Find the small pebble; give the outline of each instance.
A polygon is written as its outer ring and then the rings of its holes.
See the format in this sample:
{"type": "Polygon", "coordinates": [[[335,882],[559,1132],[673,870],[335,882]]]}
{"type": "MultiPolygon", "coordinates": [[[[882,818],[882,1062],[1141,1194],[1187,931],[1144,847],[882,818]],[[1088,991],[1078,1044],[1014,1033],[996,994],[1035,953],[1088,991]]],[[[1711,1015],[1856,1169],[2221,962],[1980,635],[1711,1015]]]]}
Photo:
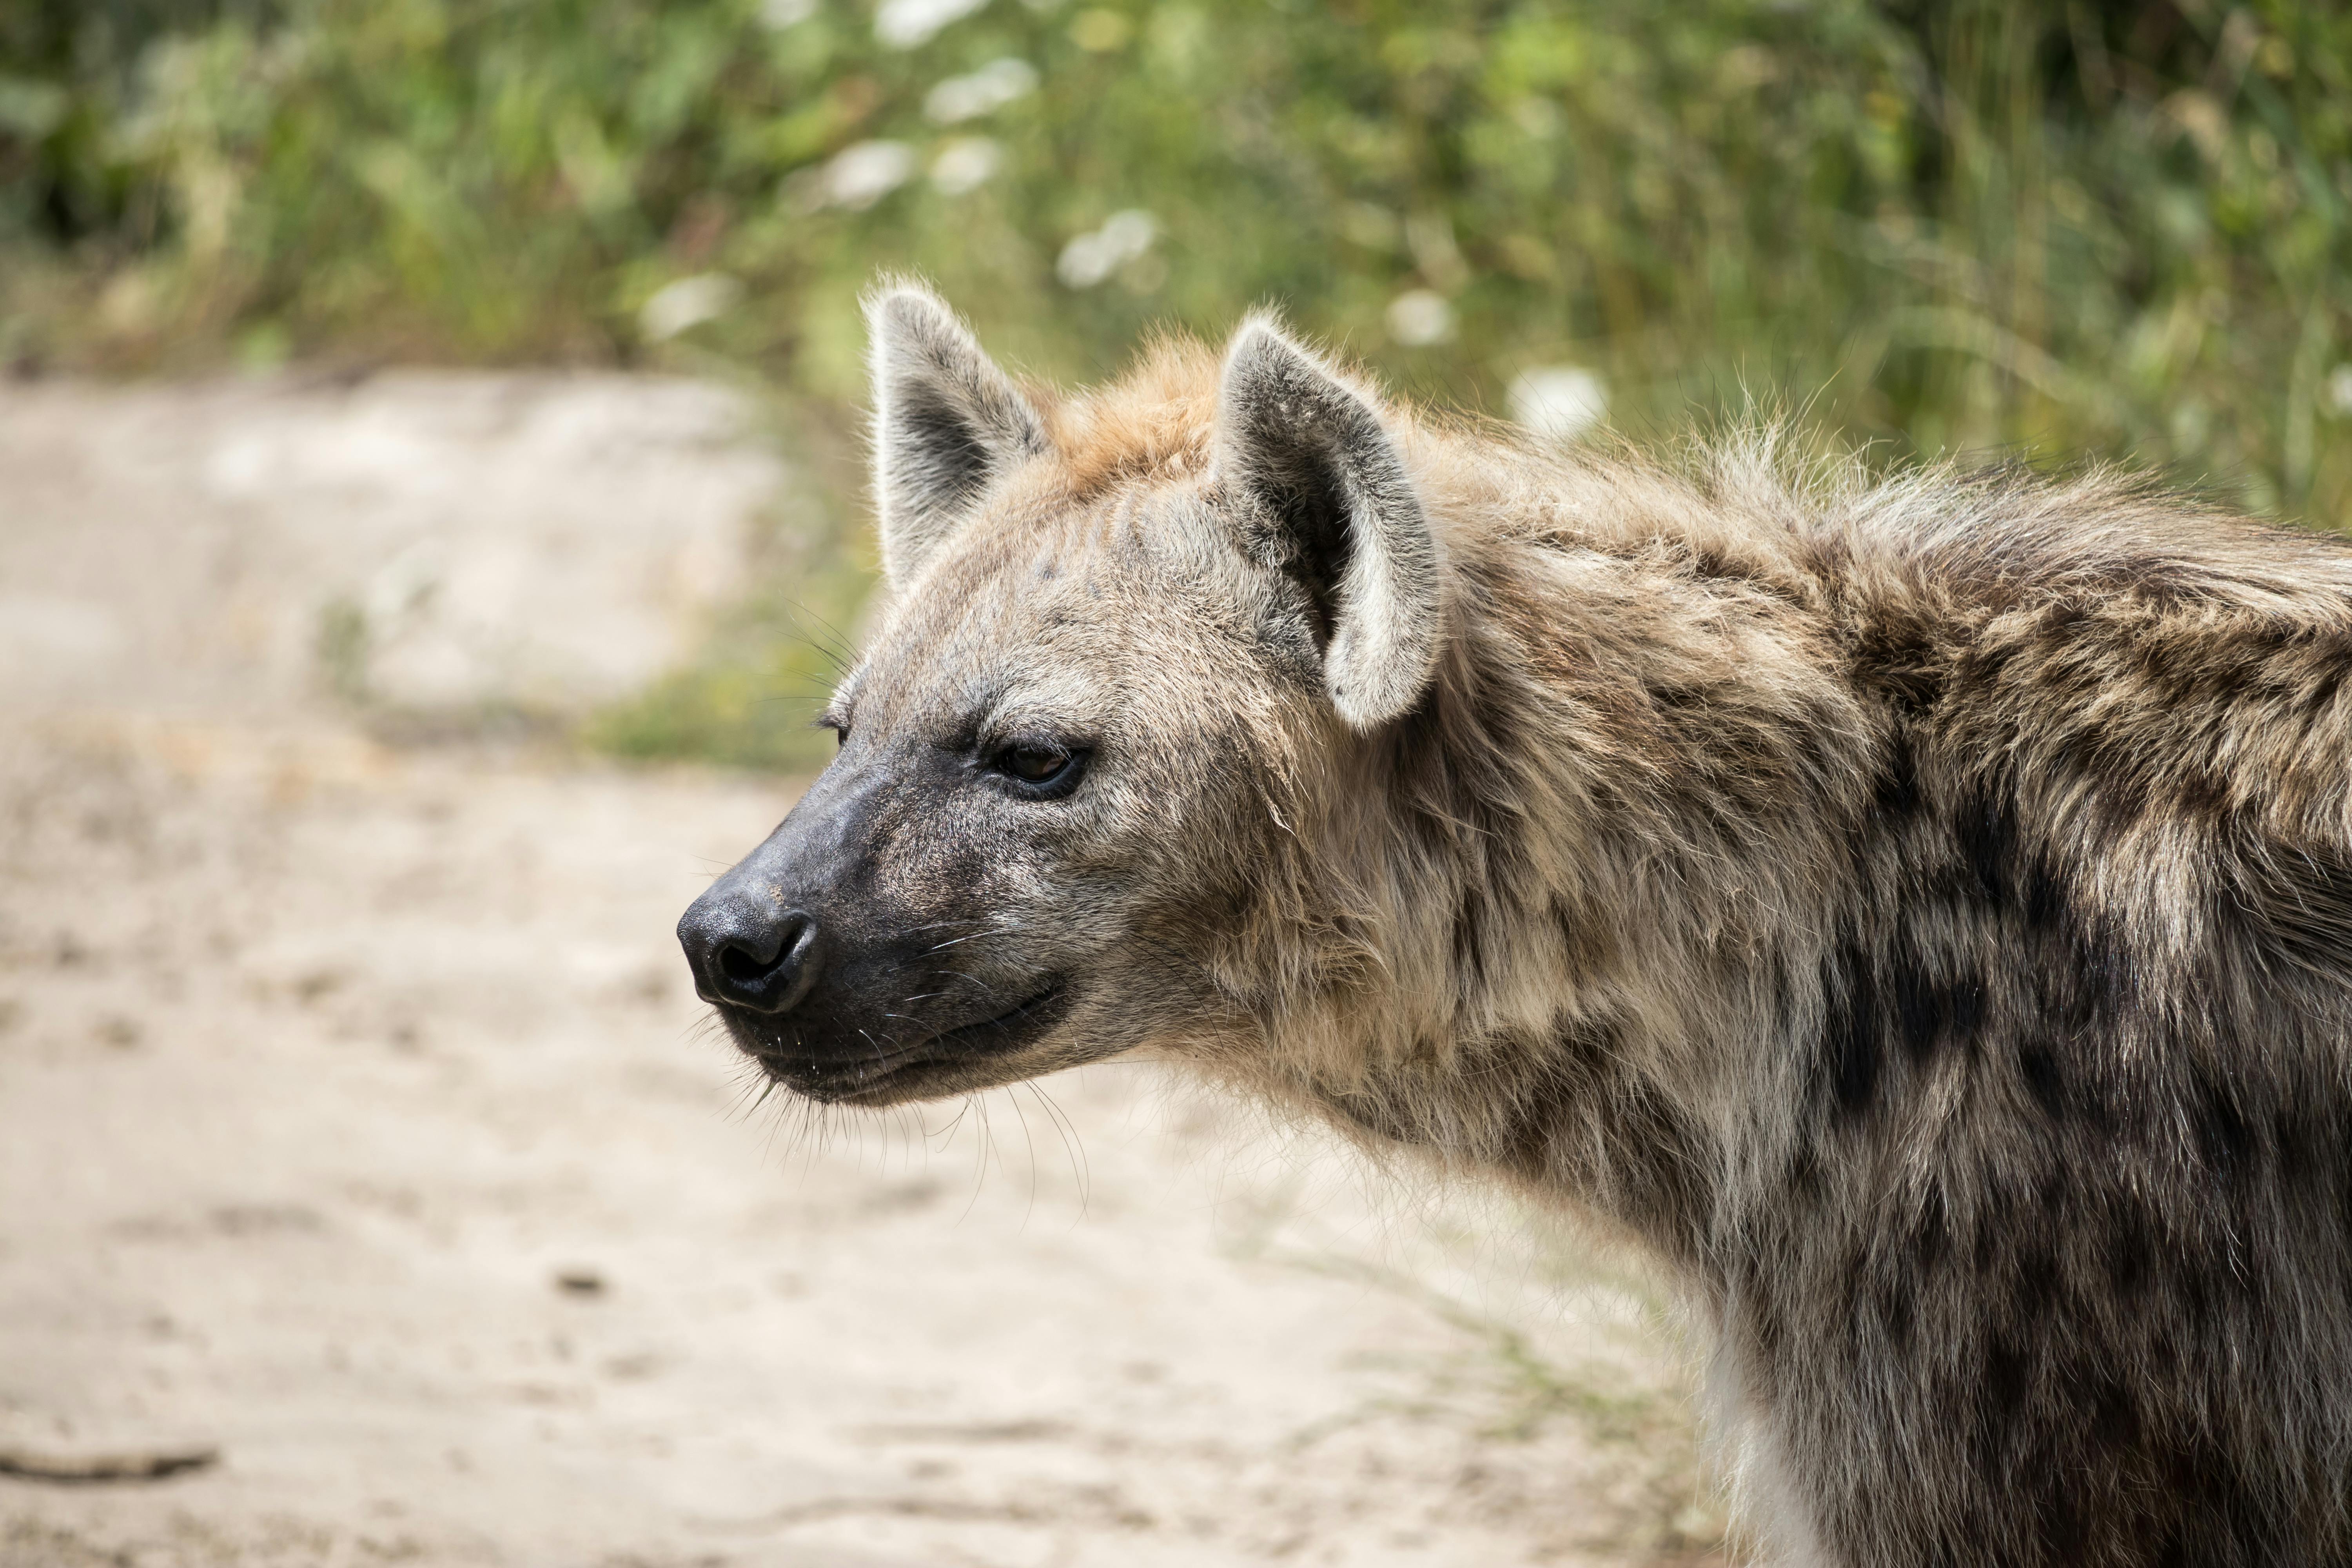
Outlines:
{"type": "Polygon", "coordinates": [[[605,1281],[601,1272],[592,1268],[573,1267],[558,1270],[553,1279],[558,1289],[565,1293],[584,1296],[601,1295],[605,1289],[605,1281]]]}

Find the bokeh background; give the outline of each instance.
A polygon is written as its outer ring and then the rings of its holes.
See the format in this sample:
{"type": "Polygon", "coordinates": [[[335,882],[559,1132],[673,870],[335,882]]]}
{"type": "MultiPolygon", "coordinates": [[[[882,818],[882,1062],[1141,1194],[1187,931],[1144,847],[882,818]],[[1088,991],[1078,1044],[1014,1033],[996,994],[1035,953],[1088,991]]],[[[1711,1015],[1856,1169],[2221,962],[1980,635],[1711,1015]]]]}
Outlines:
{"type": "Polygon", "coordinates": [[[1412,396],[1525,420],[1564,440],[1602,428],[1660,442],[1763,407],[1882,462],[2125,460],[2261,514],[2352,528],[2352,8],[2272,0],[0,0],[0,1563],[8,1568],[415,1563],[658,1568],[1722,1563],[1737,1551],[1691,1428],[1698,1372],[1653,1285],[1536,1214],[1360,1166],[1307,1129],[1273,1128],[1129,1063],[884,1124],[815,1121],[758,1098],[686,990],[667,928],[698,888],[766,832],[829,743],[807,724],[874,587],[860,479],[858,292],[884,269],[929,276],[1015,368],[1071,382],[1108,374],[1154,329],[1215,335],[1265,301],[1412,396]]]}
{"type": "MultiPolygon", "coordinates": [[[[933,278],[1011,363],[1055,378],[1100,376],[1154,326],[1219,334],[1251,303],[1272,300],[1413,395],[1502,412],[1528,371],[1567,366],[1622,430],[1664,435],[1754,400],[1789,408],[1890,460],[1955,452],[2047,461],[2126,458],[2261,512],[2352,524],[2352,9],[2272,0],[1771,0],[1088,4],[1046,0],[17,0],[0,9],[0,362],[112,371],[399,362],[663,367],[752,383],[795,404],[785,423],[836,450],[860,390],[856,293],[886,267],[933,278]]],[[[806,758],[802,713],[764,700],[816,674],[781,605],[740,616],[704,668],[596,728],[608,748],[759,763],[806,758]]],[[[786,563],[803,605],[840,621],[862,592],[855,539],[825,537],[786,563]]]]}

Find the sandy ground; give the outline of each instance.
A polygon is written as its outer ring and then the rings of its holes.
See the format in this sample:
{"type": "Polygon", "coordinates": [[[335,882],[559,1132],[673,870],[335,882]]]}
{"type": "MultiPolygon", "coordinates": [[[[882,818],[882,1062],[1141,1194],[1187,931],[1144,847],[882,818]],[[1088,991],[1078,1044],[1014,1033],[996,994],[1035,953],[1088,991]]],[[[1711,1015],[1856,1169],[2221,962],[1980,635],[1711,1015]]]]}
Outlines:
{"type": "Polygon", "coordinates": [[[375,741],[314,665],[319,616],[341,604],[393,620],[387,678],[454,703],[583,701],[677,656],[724,574],[733,524],[781,469],[678,384],[442,377],[378,385],[0,388],[0,1468],[86,1468],[112,1457],[215,1456],[168,1479],[72,1482],[0,1474],[0,1563],[699,1565],[1619,1563],[1719,1562],[1720,1516],[1696,1482],[1683,1368],[1651,1297],[1529,1215],[1360,1167],[1324,1140],[1193,1095],[1147,1064],[1118,1064],[920,1116],[820,1121],[756,1096],[698,1017],[669,932],[681,907],[789,805],[789,782],[616,767],[477,741],[400,750],[375,741]],[[618,628],[583,686],[563,649],[603,623],[618,628]]]}

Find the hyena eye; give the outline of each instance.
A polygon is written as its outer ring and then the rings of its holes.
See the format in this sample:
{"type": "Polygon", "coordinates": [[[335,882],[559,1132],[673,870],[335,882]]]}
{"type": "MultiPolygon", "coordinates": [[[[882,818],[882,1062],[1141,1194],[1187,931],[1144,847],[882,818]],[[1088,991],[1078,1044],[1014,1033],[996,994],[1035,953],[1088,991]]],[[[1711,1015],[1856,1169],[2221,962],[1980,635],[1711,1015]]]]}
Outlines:
{"type": "Polygon", "coordinates": [[[1026,741],[1013,743],[989,756],[987,767],[1012,784],[1017,794],[1031,799],[1060,799],[1076,788],[1089,755],[1084,748],[1075,748],[1044,741],[1026,741]]]}
{"type": "Polygon", "coordinates": [[[1028,783],[1042,784],[1052,781],[1071,763],[1070,754],[1058,749],[1034,745],[1024,745],[1013,748],[1003,754],[1002,764],[1006,772],[1028,783]]]}

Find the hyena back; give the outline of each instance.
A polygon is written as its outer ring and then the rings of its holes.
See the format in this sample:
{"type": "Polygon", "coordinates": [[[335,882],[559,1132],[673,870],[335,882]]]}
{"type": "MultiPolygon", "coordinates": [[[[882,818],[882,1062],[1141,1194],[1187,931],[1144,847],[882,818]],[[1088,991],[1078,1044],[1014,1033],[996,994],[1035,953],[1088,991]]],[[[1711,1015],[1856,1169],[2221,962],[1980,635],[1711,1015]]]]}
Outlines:
{"type": "Polygon", "coordinates": [[[1260,320],[1223,352],[1164,344],[1121,384],[1077,397],[1013,384],[929,294],[900,286],[873,300],[877,500],[893,608],[829,711],[843,749],[771,839],[698,900],[680,927],[702,993],[771,1075],[819,1100],[868,1106],[955,1094],[1139,1048],[1571,1209],[1656,1258],[1716,1333],[1721,1402],[1759,1530],[1786,1561],[1843,1564],[2352,1564],[2352,559],[2331,543],[2214,513],[2114,479],[1793,472],[1752,439],[1671,469],[1625,456],[1563,454],[1397,408],[1260,320]]]}

